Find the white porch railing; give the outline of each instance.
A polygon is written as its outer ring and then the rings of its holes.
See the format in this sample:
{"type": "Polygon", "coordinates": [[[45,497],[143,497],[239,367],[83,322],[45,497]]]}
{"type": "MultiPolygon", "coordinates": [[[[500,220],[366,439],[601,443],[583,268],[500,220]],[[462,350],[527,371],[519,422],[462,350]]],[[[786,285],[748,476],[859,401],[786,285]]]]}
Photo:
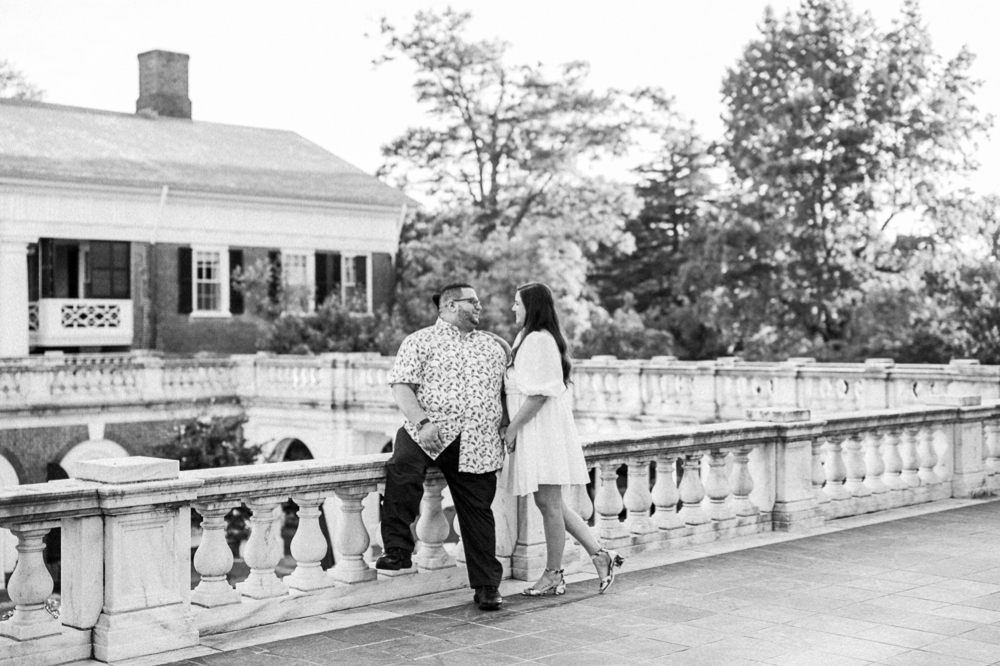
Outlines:
{"type": "MultiPolygon", "coordinates": [[[[579,421],[597,428],[622,425],[712,422],[739,419],[751,408],[802,408],[825,414],[922,405],[941,396],[978,396],[985,400],[1000,399],[1000,366],[981,366],[973,361],[954,361],[947,365],[898,365],[876,358],[861,364],[820,364],[804,358],[777,363],[746,363],[735,359],[701,362],[680,362],[666,358],[643,361],[621,361],[607,356],[575,362],[572,388],[579,421]]],[[[395,410],[386,382],[393,359],[372,354],[327,354],[316,356],[243,355],[224,358],[177,358],[137,353],[130,354],[72,355],[0,360],[0,411],[43,405],[64,404],[100,406],[125,403],[208,399],[238,401],[259,405],[314,407],[318,409],[395,410]]]]}
{"type": "Polygon", "coordinates": [[[29,343],[34,347],[131,346],[133,339],[133,306],[131,300],[109,299],[42,299],[29,304],[29,343]]]}
{"type": "MultiPolygon", "coordinates": [[[[369,564],[370,535],[361,517],[361,500],[382,485],[385,455],[338,461],[301,461],[176,474],[176,462],[137,458],[82,463],[87,478],[0,490],[0,524],[17,535],[20,559],[8,587],[17,607],[12,619],[0,623],[0,664],[57,664],[90,657],[110,662],[195,645],[201,636],[466,586],[461,542],[450,550],[442,543],[450,528],[441,506],[442,478],[429,476],[416,532],[420,543],[413,572],[385,577],[369,564]],[[244,553],[251,577],[234,588],[226,580],[234,559],[224,537],[226,512],[241,502],[252,508],[251,535],[244,553]],[[53,584],[40,554],[47,532],[62,526],[62,615],[56,620],[43,609],[53,584]],[[296,568],[282,580],[274,573],[281,556],[277,507],[290,498],[298,505],[298,527],[290,545],[296,568]],[[328,548],[319,528],[320,504],[333,496],[340,502],[334,538],[336,564],[326,572],[319,566],[328,548]],[[191,561],[190,508],[203,515],[201,542],[191,561]],[[192,564],[201,578],[192,592],[188,578],[192,564]]],[[[992,493],[1000,487],[1000,406],[960,397],[947,406],[885,410],[815,419],[801,409],[763,410],[751,414],[758,420],[683,427],[638,436],[587,442],[587,460],[599,479],[593,502],[581,494],[574,497],[577,511],[592,521],[602,543],[629,554],[778,529],[810,529],[828,519],[940,499],[992,493]],[[627,469],[627,489],[618,493],[620,467],[627,469]]],[[[515,578],[532,579],[544,565],[540,519],[531,502],[500,496],[494,504],[498,527],[498,556],[515,578]]],[[[579,549],[568,549],[566,563],[572,570],[581,560],[579,549]]]]}

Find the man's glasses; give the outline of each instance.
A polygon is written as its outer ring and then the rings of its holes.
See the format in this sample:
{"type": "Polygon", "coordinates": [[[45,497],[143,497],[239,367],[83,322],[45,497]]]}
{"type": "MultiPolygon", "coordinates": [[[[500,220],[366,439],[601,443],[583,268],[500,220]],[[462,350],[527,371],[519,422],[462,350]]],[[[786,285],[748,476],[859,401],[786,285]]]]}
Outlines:
{"type": "Polygon", "coordinates": [[[464,298],[452,299],[451,303],[452,302],[468,302],[473,308],[481,306],[481,302],[478,298],[474,297],[464,298]]]}

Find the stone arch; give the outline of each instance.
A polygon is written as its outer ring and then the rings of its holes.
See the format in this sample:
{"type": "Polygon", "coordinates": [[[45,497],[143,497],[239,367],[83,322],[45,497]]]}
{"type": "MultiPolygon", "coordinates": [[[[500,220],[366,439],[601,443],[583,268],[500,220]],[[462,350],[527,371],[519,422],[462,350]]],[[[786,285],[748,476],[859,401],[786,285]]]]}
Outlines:
{"type": "Polygon", "coordinates": [[[65,454],[59,462],[59,466],[71,477],[75,477],[76,466],[79,462],[101,459],[127,457],[131,454],[119,444],[103,438],[86,440],[78,444],[65,454]]]}
{"type": "MultiPolygon", "coordinates": [[[[8,530],[0,528],[0,589],[4,589],[5,574],[12,572],[17,559],[16,540],[8,530]]],[[[12,488],[20,485],[20,481],[14,467],[4,456],[0,454],[0,488],[12,488]]]]}
{"type": "Polygon", "coordinates": [[[310,460],[315,458],[312,449],[304,442],[300,438],[289,437],[280,440],[274,445],[268,457],[271,462],[277,462],[299,460],[310,460]]]}

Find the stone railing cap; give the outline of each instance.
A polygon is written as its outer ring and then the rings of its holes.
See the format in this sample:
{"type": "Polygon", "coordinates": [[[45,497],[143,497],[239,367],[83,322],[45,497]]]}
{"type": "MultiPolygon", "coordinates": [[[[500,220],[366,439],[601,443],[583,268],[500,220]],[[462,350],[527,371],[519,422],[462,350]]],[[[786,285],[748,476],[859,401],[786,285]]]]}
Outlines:
{"type": "Polygon", "coordinates": [[[77,463],[74,473],[76,479],[112,484],[133,483],[160,480],[175,479],[179,477],[179,461],[166,459],[138,456],[131,457],[82,461],[77,463]]]}

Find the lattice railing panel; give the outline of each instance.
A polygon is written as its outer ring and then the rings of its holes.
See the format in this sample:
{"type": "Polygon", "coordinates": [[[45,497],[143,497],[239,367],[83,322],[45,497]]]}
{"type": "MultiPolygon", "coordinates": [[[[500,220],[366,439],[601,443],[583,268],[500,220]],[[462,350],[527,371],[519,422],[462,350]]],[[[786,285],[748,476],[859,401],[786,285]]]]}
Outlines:
{"type": "Polygon", "coordinates": [[[121,326],[121,308],[118,304],[102,303],[88,303],[84,302],[77,304],[64,303],[60,310],[61,315],[60,320],[61,328],[117,328],[121,326]]]}

